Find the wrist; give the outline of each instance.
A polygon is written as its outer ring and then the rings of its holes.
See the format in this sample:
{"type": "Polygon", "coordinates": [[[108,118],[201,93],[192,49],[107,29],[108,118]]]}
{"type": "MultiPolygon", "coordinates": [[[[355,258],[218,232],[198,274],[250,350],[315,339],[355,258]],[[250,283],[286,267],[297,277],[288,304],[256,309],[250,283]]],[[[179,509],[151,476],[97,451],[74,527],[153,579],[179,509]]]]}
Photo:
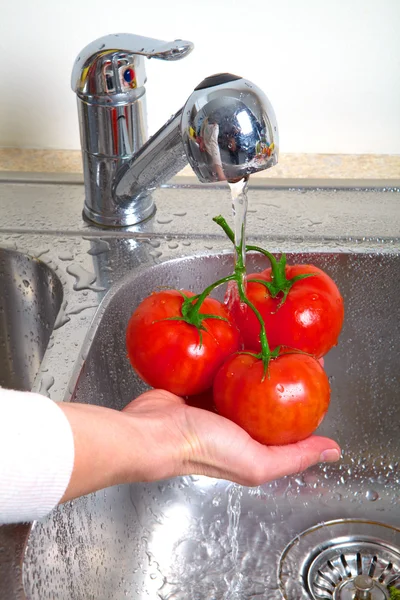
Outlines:
{"type": "Polygon", "coordinates": [[[66,491],[61,501],[62,502],[114,485],[126,482],[128,470],[132,468],[135,436],[130,433],[131,428],[119,411],[97,406],[71,403],[61,403],[59,406],[66,416],[70,424],[74,440],[74,464],[72,474],[66,491]]]}

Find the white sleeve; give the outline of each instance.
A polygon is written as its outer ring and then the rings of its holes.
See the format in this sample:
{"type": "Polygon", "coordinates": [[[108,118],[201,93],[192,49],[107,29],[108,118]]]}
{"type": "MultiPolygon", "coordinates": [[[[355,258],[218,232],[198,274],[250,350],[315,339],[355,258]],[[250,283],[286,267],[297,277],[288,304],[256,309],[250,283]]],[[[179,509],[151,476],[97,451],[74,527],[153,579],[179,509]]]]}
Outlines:
{"type": "Polygon", "coordinates": [[[219,131],[219,124],[210,124],[208,123],[204,125],[204,135],[203,133],[204,144],[208,152],[212,158],[214,165],[222,167],[222,163],[219,145],[218,143],[219,131]]]}
{"type": "Polygon", "coordinates": [[[0,388],[0,523],[26,522],[42,518],[56,506],[62,497],[68,485],[72,473],[74,460],[74,444],[72,430],[68,420],[57,404],[48,398],[35,393],[14,391],[0,388]]]}

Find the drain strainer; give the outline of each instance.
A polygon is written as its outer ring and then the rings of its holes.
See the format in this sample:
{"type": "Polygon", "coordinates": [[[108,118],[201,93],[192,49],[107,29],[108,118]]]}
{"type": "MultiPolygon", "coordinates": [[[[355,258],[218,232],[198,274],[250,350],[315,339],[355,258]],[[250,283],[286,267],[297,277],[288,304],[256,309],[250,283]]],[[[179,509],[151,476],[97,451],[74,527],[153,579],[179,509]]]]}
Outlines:
{"type": "Polygon", "coordinates": [[[400,589],[400,530],[390,526],[370,521],[351,519],[345,519],[320,524],[305,531],[293,540],[286,548],[281,557],[278,576],[282,595],[287,600],[386,600],[390,598],[389,587],[400,589]]]}

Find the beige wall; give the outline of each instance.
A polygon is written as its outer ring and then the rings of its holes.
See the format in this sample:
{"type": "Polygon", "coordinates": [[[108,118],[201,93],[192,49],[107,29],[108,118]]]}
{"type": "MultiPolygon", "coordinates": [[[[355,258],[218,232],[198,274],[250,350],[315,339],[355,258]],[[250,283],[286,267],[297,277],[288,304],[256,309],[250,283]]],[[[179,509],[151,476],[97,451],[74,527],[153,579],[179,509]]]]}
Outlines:
{"type": "Polygon", "coordinates": [[[156,0],[119,3],[102,0],[0,0],[3,5],[0,22],[0,146],[76,149],[80,146],[74,93],[70,90],[70,73],[75,56],[87,43],[104,34],[124,31],[168,40],[179,37],[194,41],[196,48],[189,57],[177,63],[146,62],[148,79],[147,92],[150,133],[154,131],[182,105],[194,86],[207,75],[221,71],[230,71],[252,80],[267,93],[276,111],[281,135],[281,152],[297,153],[347,153],[400,154],[400,0],[196,0],[156,0]]]}

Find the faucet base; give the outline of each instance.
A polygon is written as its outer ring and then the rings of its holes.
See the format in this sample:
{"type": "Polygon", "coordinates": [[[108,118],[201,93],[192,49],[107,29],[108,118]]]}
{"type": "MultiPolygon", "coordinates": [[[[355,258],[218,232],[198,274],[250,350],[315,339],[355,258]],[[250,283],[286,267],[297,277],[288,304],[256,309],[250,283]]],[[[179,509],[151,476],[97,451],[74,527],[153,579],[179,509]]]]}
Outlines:
{"type": "Polygon", "coordinates": [[[85,204],[82,214],[85,221],[100,226],[115,228],[134,226],[148,219],[154,215],[156,211],[156,206],[151,196],[141,199],[137,206],[132,207],[128,210],[124,209],[120,214],[106,215],[94,211],[85,204]]]}

